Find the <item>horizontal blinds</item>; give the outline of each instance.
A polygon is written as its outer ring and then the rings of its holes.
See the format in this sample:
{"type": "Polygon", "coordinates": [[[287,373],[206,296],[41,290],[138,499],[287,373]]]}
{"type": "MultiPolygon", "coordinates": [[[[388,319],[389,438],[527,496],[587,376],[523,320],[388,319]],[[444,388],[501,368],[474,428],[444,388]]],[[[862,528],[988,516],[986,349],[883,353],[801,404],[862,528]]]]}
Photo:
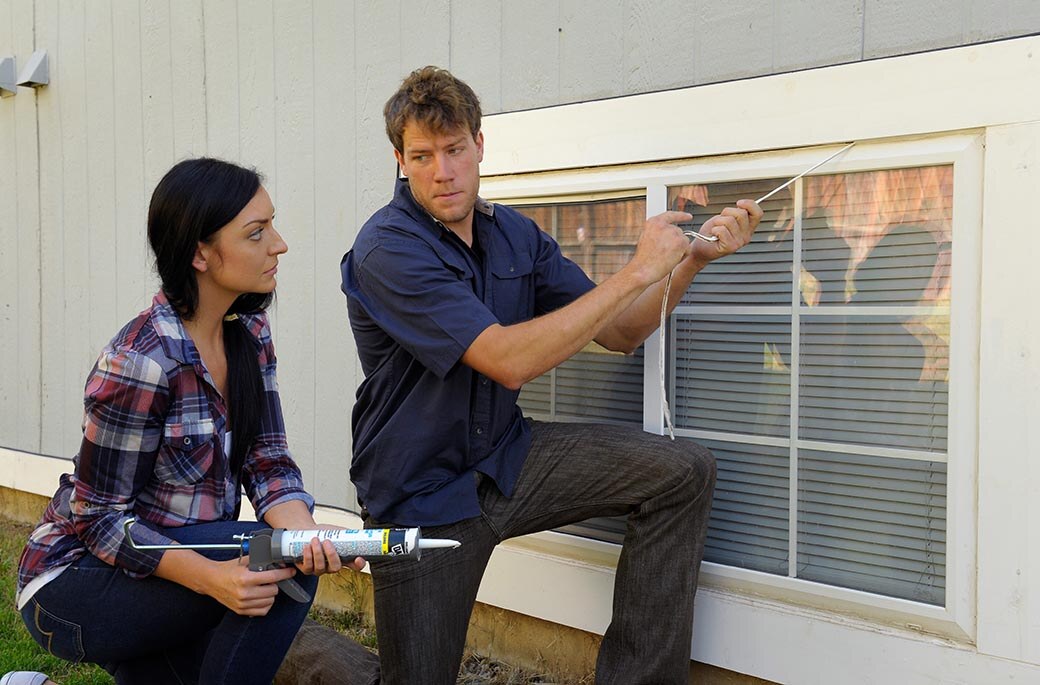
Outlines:
{"type": "Polygon", "coordinates": [[[603,352],[581,352],[559,366],[556,372],[556,416],[626,422],[641,425],[643,416],[643,350],[641,346],[634,355],[628,355],[603,352]]]}
{"type": "Polygon", "coordinates": [[[518,400],[518,404],[526,416],[549,416],[552,410],[551,393],[551,371],[530,381],[522,386],[518,400]]]}
{"type": "Polygon", "coordinates": [[[717,563],[782,575],[788,574],[789,540],[789,457],[787,448],[705,441],[717,459],[717,480],[706,545],[705,559],[717,563]]]}
{"type": "MultiPolygon", "coordinates": [[[[643,349],[629,356],[610,352],[591,342],[586,348],[550,372],[524,386],[519,402],[525,413],[542,418],[562,418],[642,424],[643,384],[643,349]]],[[[542,229],[554,235],[564,256],[572,260],[598,283],[615,273],[632,258],[645,221],[646,205],[644,196],[599,200],[518,206],[518,210],[537,222],[542,229]]]]}
{"type": "Polygon", "coordinates": [[[595,344],[588,346],[596,351],[580,352],[556,368],[554,372],[546,373],[524,385],[520,393],[519,404],[524,413],[535,418],[564,418],[642,424],[643,404],[643,347],[639,348],[633,355],[611,353],[595,344]]]}
{"type": "MultiPolygon", "coordinates": [[[[763,204],[764,216],[750,244],[736,253],[711,263],[699,273],[681,302],[690,305],[754,306],[776,305],[789,306],[791,302],[791,287],[792,242],[790,236],[792,203],[789,194],[781,193],[763,204]]],[[[759,180],[755,181],[699,186],[677,186],[669,188],[669,209],[691,213],[694,218],[689,228],[700,232],[703,223],[740,199],[758,198],[783,180],[759,180]]]]}
{"type": "Polygon", "coordinates": [[[949,317],[930,317],[928,333],[913,334],[921,322],[913,317],[871,316],[805,316],[801,318],[799,396],[799,437],[806,439],[928,451],[941,453],[947,450],[949,317]]]}
{"type": "Polygon", "coordinates": [[[946,463],[801,450],[798,475],[799,507],[798,577],[850,588],[939,605],[943,605],[945,592],[946,463]]]}
{"type": "Polygon", "coordinates": [[[769,316],[744,317],[730,316],[702,316],[676,315],[674,319],[674,363],[675,385],[673,409],[675,426],[686,428],[778,437],[787,437],[790,432],[790,321],[787,317],[769,316]]]}

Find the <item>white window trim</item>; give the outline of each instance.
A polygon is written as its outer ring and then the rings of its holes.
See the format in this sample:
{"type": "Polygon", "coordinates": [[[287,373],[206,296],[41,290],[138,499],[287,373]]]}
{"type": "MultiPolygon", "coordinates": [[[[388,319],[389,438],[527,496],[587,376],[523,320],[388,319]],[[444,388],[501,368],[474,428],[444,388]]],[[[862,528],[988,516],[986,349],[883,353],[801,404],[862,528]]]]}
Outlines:
{"type": "MultiPolygon", "coordinates": [[[[910,625],[921,630],[968,642],[975,639],[975,499],[956,494],[974,491],[975,425],[973,421],[954,421],[953,417],[976,412],[978,328],[979,235],[981,222],[982,134],[976,131],[956,134],[859,143],[838,159],[813,173],[819,175],[944,164],[954,165],[953,292],[951,311],[949,466],[947,508],[947,531],[946,607],[941,607],[712,563],[703,564],[701,585],[719,587],[828,611],[839,611],[892,625],[910,625]]],[[[771,178],[786,179],[803,171],[832,152],[827,147],[595,169],[548,172],[483,179],[481,195],[493,201],[515,202],[515,198],[545,202],[572,201],[625,190],[640,192],[645,188],[649,216],[665,211],[668,186],[771,178]]],[[[644,347],[644,429],[661,435],[664,429],[659,376],[659,349],[656,332],[644,347]]],[[[734,440],[727,434],[676,428],[676,434],[694,438],[734,440]]],[[[748,308],[714,308],[711,313],[734,313],[748,308]]],[[[700,307],[679,306],[674,313],[695,313],[700,307]]],[[[916,455],[942,463],[946,455],[916,455]]],[[[765,439],[761,441],[787,446],[788,439],[765,439]]],[[[795,440],[800,449],[811,447],[811,441],[795,440]]],[[[888,449],[864,450],[887,457],[888,449]]],[[[674,378],[669,384],[669,402],[674,396],[674,378]]],[[[892,451],[902,458],[913,456],[906,451],[892,451]]],[[[769,313],[780,313],[783,308],[769,307],[769,313]]],[[[792,541],[798,527],[791,525],[792,541]]],[[[792,488],[797,484],[792,471],[792,488]]]]}

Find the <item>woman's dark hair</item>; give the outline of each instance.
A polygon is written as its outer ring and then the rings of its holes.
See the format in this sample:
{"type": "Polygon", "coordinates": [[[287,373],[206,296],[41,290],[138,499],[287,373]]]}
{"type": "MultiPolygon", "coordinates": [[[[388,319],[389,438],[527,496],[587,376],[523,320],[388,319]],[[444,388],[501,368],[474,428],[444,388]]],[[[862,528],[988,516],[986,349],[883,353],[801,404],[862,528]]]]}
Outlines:
{"type": "MultiPolygon", "coordinates": [[[[199,242],[209,243],[218,230],[232,221],[253,198],[261,186],[262,178],[257,171],[213,158],[198,158],[182,161],[169,170],[159,183],[152,196],[148,216],[148,238],[153,251],[164,294],[183,319],[192,320],[198,306],[198,286],[192,262],[199,242]]],[[[228,370],[228,403],[232,433],[231,473],[237,478],[260,425],[263,385],[257,358],[256,342],[240,319],[235,317],[222,323],[228,370]]],[[[248,293],[237,297],[227,315],[260,312],[272,302],[273,293],[248,293]]]]}

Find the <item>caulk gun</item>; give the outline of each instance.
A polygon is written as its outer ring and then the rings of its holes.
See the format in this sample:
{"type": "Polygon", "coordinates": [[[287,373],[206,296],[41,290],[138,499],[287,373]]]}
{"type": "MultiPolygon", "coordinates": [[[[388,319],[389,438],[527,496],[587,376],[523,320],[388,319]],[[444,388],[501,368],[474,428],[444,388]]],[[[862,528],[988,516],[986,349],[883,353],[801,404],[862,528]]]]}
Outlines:
{"type": "MultiPolygon", "coordinates": [[[[401,557],[419,560],[423,549],[456,548],[462,544],[455,540],[422,538],[420,528],[334,529],[294,530],[265,528],[246,534],[232,536],[236,543],[152,545],[139,545],[134,541],[130,531],[137,519],[129,517],[124,523],[124,534],[131,547],[142,550],[227,549],[239,550],[240,554],[249,558],[248,566],[251,571],[261,571],[287,566],[303,560],[303,549],[309,545],[312,538],[331,541],[341,559],[349,562],[359,556],[367,560],[389,557],[401,557]]],[[[291,578],[279,582],[278,586],[297,602],[308,602],[311,597],[291,578]]]]}

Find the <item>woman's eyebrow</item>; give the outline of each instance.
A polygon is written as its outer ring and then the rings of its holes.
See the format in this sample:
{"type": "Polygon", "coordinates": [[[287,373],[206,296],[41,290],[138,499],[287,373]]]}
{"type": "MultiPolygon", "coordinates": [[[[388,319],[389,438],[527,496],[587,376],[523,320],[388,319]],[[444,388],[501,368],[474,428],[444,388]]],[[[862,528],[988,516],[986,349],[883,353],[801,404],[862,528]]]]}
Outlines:
{"type": "Polygon", "coordinates": [[[249,221],[244,224],[243,227],[247,227],[255,223],[266,223],[270,221],[273,221],[275,214],[273,211],[271,215],[272,216],[268,217],[257,218],[249,221]]]}

